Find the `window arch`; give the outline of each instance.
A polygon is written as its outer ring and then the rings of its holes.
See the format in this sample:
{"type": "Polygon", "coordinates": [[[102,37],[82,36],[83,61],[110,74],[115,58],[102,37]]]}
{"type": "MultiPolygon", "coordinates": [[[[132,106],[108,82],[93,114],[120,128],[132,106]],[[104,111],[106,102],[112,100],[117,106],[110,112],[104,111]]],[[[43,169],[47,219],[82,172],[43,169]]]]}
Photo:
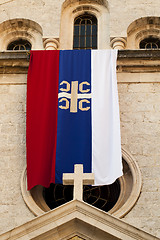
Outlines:
{"type": "Polygon", "coordinates": [[[127,48],[130,49],[159,49],[160,47],[160,18],[158,17],[150,16],[152,17],[143,17],[136,20],[130,24],[127,30],[127,48]]]}
{"type": "MultiPolygon", "coordinates": [[[[22,50],[22,44],[27,51],[32,45],[32,50],[43,49],[43,45],[42,36],[43,34],[41,26],[37,23],[28,19],[19,18],[15,19],[11,19],[1,23],[0,26],[0,48],[2,51],[9,50],[13,50],[14,46],[16,48],[21,48],[18,50],[22,50]],[[15,43],[15,45],[19,44],[19,47],[17,46],[10,45],[11,43],[15,43]]],[[[19,49],[14,49],[17,50],[19,49]]]]}
{"type": "MultiPolygon", "coordinates": [[[[75,22],[77,26],[77,22],[79,18],[80,17],[85,16],[90,16],[96,20],[97,24],[97,34],[96,45],[94,42],[94,48],[101,49],[105,49],[110,47],[109,21],[109,9],[107,0],[87,0],[83,1],[75,0],[65,0],[62,6],[61,20],[60,33],[60,49],[83,49],[79,47],[77,47],[78,43],[73,40],[76,34],[78,40],[78,37],[74,30],[75,22]]],[[[85,46],[85,49],[89,48],[93,48],[92,46],[88,47],[85,46]]]]}
{"type": "Polygon", "coordinates": [[[31,46],[30,42],[24,39],[19,39],[17,40],[12,42],[8,45],[7,50],[31,50],[31,46]]]}
{"type": "Polygon", "coordinates": [[[73,45],[73,49],[96,49],[97,47],[97,19],[95,16],[87,14],[83,14],[85,15],[78,16],[74,21],[74,32],[73,45]]]}

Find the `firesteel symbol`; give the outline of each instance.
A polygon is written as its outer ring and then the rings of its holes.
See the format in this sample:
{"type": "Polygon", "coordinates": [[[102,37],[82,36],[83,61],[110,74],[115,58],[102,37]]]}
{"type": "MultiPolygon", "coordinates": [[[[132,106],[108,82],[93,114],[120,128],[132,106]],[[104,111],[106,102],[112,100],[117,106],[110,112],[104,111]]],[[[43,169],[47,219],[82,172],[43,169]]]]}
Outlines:
{"type": "Polygon", "coordinates": [[[63,86],[58,90],[62,91],[58,94],[59,102],[63,105],[59,105],[59,108],[65,110],[70,108],[70,112],[75,113],[76,113],[78,108],[82,111],[87,111],[90,109],[90,105],[91,93],[87,93],[90,92],[90,89],[88,88],[90,85],[91,84],[86,81],[82,82],[78,85],[78,81],[72,81],[71,84],[65,80],[60,83],[60,86],[63,86]],[[78,103],[78,99],[82,99],[79,101],[79,105],[78,103]],[[68,93],[70,90],[71,87],[71,93],[68,93]],[[79,92],[81,93],[78,93],[78,88],[79,86],[79,92]],[[69,101],[68,99],[70,99],[70,103],[69,101]]]}

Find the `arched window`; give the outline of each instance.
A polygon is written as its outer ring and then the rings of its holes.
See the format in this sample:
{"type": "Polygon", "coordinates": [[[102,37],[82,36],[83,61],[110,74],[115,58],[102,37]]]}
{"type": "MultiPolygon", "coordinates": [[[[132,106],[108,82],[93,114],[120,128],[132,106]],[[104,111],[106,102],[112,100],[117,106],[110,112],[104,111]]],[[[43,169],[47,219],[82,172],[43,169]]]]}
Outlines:
{"type": "Polygon", "coordinates": [[[87,0],[83,1],[77,0],[64,0],[62,7],[61,19],[60,34],[60,46],[59,48],[63,50],[68,49],[106,49],[110,47],[109,21],[110,16],[109,11],[108,0],[87,0]]]}
{"type": "MultiPolygon", "coordinates": [[[[124,175],[115,181],[113,184],[105,186],[83,186],[83,200],[88,203],[102,210],[121,218],[127,214],[135,204],[138,198],[141,191],[141,183],[142,185],[141,177],[141,173],[137,164],[131,155],[127,151],[122,148],[123,162],[123,169],[124,175]]],[[[23,177],[21,179],[21,187],[23,198],[27,205],[36,216],[40,215],[65,203],[73,199],[73,186],[70,186],[58,184],[51,184],[49,188],[45,188],[40,185],[36,186],[29,191],[27,191],[27,179],[26,168],[23,173],[23,177]]]]}
{"type": "MultiPolygon", "coordinates": [[[[112,209],[118,200],[118,199],[120,195],[120,184],[119,180],[116,180],[113,184],[109,185],[99,186],[89,186],[87,185],[83,186],[83,200],[89,204],[107,212],[112,209]]],[[[43,191],[43,197],[47,204],[50,209],[53,209],[73,199],[73,186],[68,185],[56,184],[51,184],[49,188],[44,188],[43,191]]]]}
{"type": "Polygon", "coordinates": [[[159,49],[160,47],[160,39],[158,38],[148,37],[150,38],[146,38],[140,42],[140,49],[159,49]]]}
{"type": "Polygon", "coordinates": [[[15,41],[10,43],[7,48],[7,50],[31,50],[31,45],[27,40],[21,39],[19,39],[15,41]]]}
{"type": "Polygon", "coordinates": [[[158,17],[143,17],[138,19],[137,19],[129,25],[128,29],[127,30],[127,49],[160,49],[160,18],[158,17]]]}
{"type": "Polygon", "coordinates": [[[97,49],[97,19],[95,16],[86,14],[77,17],[74,22],[74,35],[73,48],[76,49],[97,49]]]}

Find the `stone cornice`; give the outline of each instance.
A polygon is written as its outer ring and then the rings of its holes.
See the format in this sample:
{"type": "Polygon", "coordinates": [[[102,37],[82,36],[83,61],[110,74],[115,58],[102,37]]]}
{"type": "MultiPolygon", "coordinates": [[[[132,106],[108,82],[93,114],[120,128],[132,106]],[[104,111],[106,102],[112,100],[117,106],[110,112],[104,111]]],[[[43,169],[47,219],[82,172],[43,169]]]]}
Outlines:
{"type": "Polygon", "coordinates": [[[129,50],[125,49],[127,50],[119,50],[118,53],[118,59],[145,59],[151,60],[158,59],[160,60],[160,50],[129,50]]]}
{"type": "Polygon", "coordinates": [[[124,72],[137,73],[156,72],[160,72],[160,50],[119,50],[118,53],[117,72],[124,72]]]}
{"type": "MultiPolygon", "coordinates": [[[[117,71],[118,73],[123,72],[160,72],[160,50],[119,50],[118,52],[117,71]]],[[[0,52],[0,74],[26,74],[28,70],[29,62],[29,52],[27,51],[3,51],[5,52],[0,52]]]]}

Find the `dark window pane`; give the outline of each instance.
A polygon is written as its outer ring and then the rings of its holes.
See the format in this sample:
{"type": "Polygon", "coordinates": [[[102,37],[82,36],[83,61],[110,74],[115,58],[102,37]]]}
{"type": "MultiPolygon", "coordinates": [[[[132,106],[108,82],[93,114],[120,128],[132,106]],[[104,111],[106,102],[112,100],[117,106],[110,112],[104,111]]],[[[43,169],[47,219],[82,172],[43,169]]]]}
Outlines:
{"type": "Polygon", "coordinates": [[[83,23],[85,26],[86,22],[85,24],[85,19],[80,22],[81,26],[83,23]]]}
{"type": "Polygon", "coordinates": [[[77,26],[74,26],[74,36],[78,36],[79,34],[79,26],[75,25],[77,26]]]}
{"type": "Polygon", "coordinates": [[[139,47],[140,45],[140,49],[159,49],[160,47],[160,39],[156,38],[148,37],[150,38],[147,38],[141,41],[139,47]]]}
{"type": "Polygon", "coordinates": [[[85,14],[76,18],[74,24],[74,33],[73,48],[76,49],[90,49],[94,48],[95,50],[97,47],[97,19],[93,15],[89,15],[85,14]],[[79,30],[80,28],[80,32],[79,30]]]}
{"type": "Polygon", "coordinates": [[[20,50],[26,50],[25,46],[23,45],[21,45],[20,48],[20,50]]]}
{"type": "Polygon", "coordinates": [[[27,44],[25,45],[26,49],[27,50],[31,50],[31,48],[29,44],[27,44]]]}
{"type": "Polygon", "coordinates": [[[98,18],[94,17],[92,19],[92,24],[97,25],[97,19],[98,18]]]}
{"type": "Polygon", "coordinates": [[[87,48],[91,48],[91,36],[86,36],[86,46],[87,48]]]}
{"type": "Polygon", "coordinates": [[[19,50],[19,46],[18,45],[14,47],[13,50],[19,50]]]}
{"type": "Polygon", "coordinates": [[[149,49],[153,48],[152,47],[151,43],[147,43],[149,44],[146,44],[145,48],[149,49]]]}
{"type": "Polygon", "coordinates": [[[78,48],[79,46],[79,37],[75,37],[74,40],[74,48],[78,48]]]}
{"type": "Polygon", "coordinates": [[[31,50],[31,45],[28,41],[23,39],[18,39],[20,40],[17,40],[13,42],[8,45],[7,50],[31,50]]]}
{"type": "Polygon", "coordinates": [[[97,25],[92,25],[92,35],[97,35],[97,25]]]}
{"type": "Polygon", "coordinates": [[[153,49],[157,49],[158,47],[156,43],[152,43],[152,47],[153,49]]]}
{"type": "Polygon", "coordinates": [[[85,25],[81,25],[81,29],[80,33],[81,37],[82,35],[85,36],[85,25]]]}
{"type": "Polygon", "coordinates": [[[86,35],[89,36],[91,35],[91,25],[87,25],[86,28],[86,35]]]}
{"type": "Polygon", "coordinates": [[[85,44],[85,38],[86,37],[82,36],[80,38],[80,47],[81,49],[86,47],[85,44]]]}
{"type": "Polygon", "coordinates": [[[85,24],[92,24],[92,21],[89,19],[87,19],[87,23],[85,24]]]}
{"type": "Polygon", "coordinates": [[[78,18],[75,20],[75,24],[79,25],[81,21],[81,20],[82,19],[78,18]]]}
{"type": "Polygon", "coordinates": [[[96,36],[92,36],[92,45],[94,49],[97,47],[97,36],[95,35],[96,36]]]}
{"type": "MultiPolygon", "coordinates": [[[[117,202],[120,195],[120,185],[119,180],[116,180],[113,184],[109,185],[99,186],[89,186],[87,185],[83,186],[83,200],[89,204],[102,210],[106,212],[113,208],[113,207],[116,203],[117,202]]],[[[44,188],[43,192],[43,196],[46,202],[50,209],[53,209],[73,199],[73,186],[56,184],[50,184],[50,188],[44,188]]]]}

